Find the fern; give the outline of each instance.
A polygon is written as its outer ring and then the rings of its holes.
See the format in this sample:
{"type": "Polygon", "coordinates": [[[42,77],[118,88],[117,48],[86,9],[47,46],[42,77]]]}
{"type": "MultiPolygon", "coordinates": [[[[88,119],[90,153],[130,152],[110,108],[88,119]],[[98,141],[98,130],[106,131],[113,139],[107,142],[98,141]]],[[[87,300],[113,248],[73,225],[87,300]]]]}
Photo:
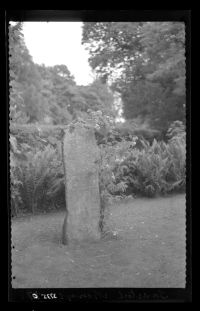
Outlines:
{"type": "Polygon", "coordinates": [[[24,204],[24,206],[30,210],[34,213],[36,209],[41,209],[45,207],[41,205],[47,204],[49,199],[58,192],[63,180],[63,175],[60,161],[56,161],[57,155],[55,149],[49,146],[47,146],[43,151],[39,151],[34,154],[30,153],[27,156],[27,161],[24,165],[23,169],[23,173],[21,176],[23,186],[21,188],[22,197],[24,204]]]}
{"type": "Polygon", "coordinates": [[[169,141],[169,143],[153,141],[152,145],[145,141],[143,143],[143,149],[139,150],[135,148],[124,148],[124,142],[119,144],[109,153],[116,154],[112,159],[112,165],[108,165],[114,174],[115,183],[111,186],[112,181],[108,178],[107,183],[111,182],[108,188],[110,192],[114,193],[114,190],[126,193],[126,189],[132,189],[132,194],[138,193],[143,195],[152,196],[172,191],[172,189],[176,190],[184,188],[185,178],[185,144],[183,136],[178,136],[169,141]],[[118,188],[117,184],[122,185],[124,182],[125,187],[118,188]],[[120,153],[116,151],[120,149],[120,153]]]}

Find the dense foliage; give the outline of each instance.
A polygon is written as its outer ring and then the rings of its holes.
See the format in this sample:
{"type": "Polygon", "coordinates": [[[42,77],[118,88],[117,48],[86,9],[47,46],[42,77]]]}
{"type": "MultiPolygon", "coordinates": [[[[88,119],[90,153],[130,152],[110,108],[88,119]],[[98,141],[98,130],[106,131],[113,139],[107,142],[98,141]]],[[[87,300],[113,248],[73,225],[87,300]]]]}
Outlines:
{"type": "Polygon", "coordinates": [[[34,63],[24,42],[21,23],[10,26],[9,44],[10,62],[10,157],[11,199],[12,212],[16,215],[25,212],[33,213],[47,211],[54,208],[65,208],[65,198],[64,175],[61,150],[61,127],[78,122],[85,122],[94,128],[97,142],[100,149],[99,176],[101,195],[103,205],[128,196],[146,196],[150,197],[185,190],[186,145],[184,112],[185,97],[184,25],[180,23],[113,23],[84,23],[83,32],[83,43],[88,46],[91,56],[90,61],[91,65],[97,72],[99,76],[92,84],[85,86],[76,85],[74,78],[65,65],[60,65],[48,67],[34,63]],[[114,96],[108,87],[106,81],[112,84],[112,89],[120,93],[123,101],[123,113],[126,121],[122,123],[115,123],[116,111],[114,104],[114,96]]]}
{"type": "Polygon", "coordinates": [[[108,80],[112,85],[113,90],[118,91],[122,97],[123,103],[123,114],[126,119],[133,119],[139,116],[144,120],[148,120],[153,128],[161,130],[167,130],[172,121],[179,120],[184,122],[185,96],[185,30],[184,23],[177,22],[85,22],[83,29],[83,36],[82,43],[88,48],[90,55],[90,63],[92,67],[103,81],[108,80]]]}
{"type": "Polygon", "coordinates": [[[24,42],[21,22],[10,26],[9,39],[9,52],[10,56],[9,60],[10,74],[10,115],[12,122],[23,124],[28,123],[51,124],[67,124],[78,117],[84,115],[89,108],[95,111],[100,109],[109,115],[115,115],[115,111],[113,105],[114,98],[108,87],[99,80],[96,80],[91,84],[87,86],[77,86],[74,79],[66,65],[58,65],[51,67],[47,67],[43,65],[39,65],[34,63],[24,42]]]}
{"type": "MultiPolygon", "coordinates": [[[[185,131],[183,124],[179,122],[173,123],[168,132],[168,142],[158,141],[154,140],[151,145],[147,140],[141,139],[134,135],[126,137],[121,137],[119,142],[114,126],[107,120],[103,121],[102,112],[91,114],[90,118],[86,121],[80,119],[75,122],[90,122],[96,132],[97,142],[99,146],[101,155],[99,163],[99,177],[102,203],[106,204],[128,196],[146,196],[150,197],[185,190],[185,164],[186,160],[185,131]]],[[[40,132],[33,126],[31,126],[24,136],[24,132],[21,127],[17,127],[12,130],[13,134],[10,139],[11,145],[11,178],[13,182],[12,197],[12,204],[13,212],[17,213],[20,211],[31,212],[46,211],[53,208],[65,207],[64,173],[60,145],[60,129],[54,130],[54,137],[50,132],[50,128],[41,127],[40,132]],[[19,143],[25,136],[30,143],[19,143]],[[36,142],[40,142],[41,145],[36,146],[36,142]]]]}

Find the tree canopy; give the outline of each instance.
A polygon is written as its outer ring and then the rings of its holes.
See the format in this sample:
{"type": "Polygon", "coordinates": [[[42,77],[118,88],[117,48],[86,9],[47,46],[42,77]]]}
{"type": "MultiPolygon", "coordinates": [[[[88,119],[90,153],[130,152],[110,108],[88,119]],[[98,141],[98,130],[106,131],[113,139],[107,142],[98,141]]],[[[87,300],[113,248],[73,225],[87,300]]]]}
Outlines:
{"type": "Polygon", "coordinates": [[[81,86],[77,85],[73,76],[70,72],[66,65],[45,66],[34,63],[24,41],[22,27],[22,23],[16,23],[15,25],[11,25],[9,30],[9,51],[10,57],[9,61],[10,77],[10,117],[13,122],[18,123],[22,123],[59,124],[67,124],[72,120],[85,113],[87,113],[88,109],[96,111],[101,110],[107,115],[113,115],[114,111],[113,103],[114,99],[112,93],[105,84],[98,80],[87,86],[81,86]]]}
{"type": "Polygon", "coordinates": [[[184,121],[185,101],[185,27],[183,22],[85,22],[83,28],[83,33],[82,42],[89,51],[90,55],[89,63],[103,81],[109,81],[112,85],[112,89],[119,92],[123,101],[123,112],[125,119],[133,119],[139,116],[145,119],[148,119],[151,125],[162,130],[167,128],[172,121],[177,120],[184,121]]]}
{"type": "Polygon", "coordinates": [[[85,22],[83,26],[82,42],[90,52],[89,62],[98,77],[92,84],[85,86],[78,86],[66,65],[47,66],[35,64],[25,44],[22,28],[24,24],[18,23],[10,26],[9,38],[10,94],[10,116],[12,121],[16,123],[67,124],[78,117],[87,114],[88,110],[96,111],[100,110],[106,115],[116,117],[113,92],[119,93],[123,104],[123,117],[127,120],[140,120],[155,130],[166,131],[171,123],[178,120],[185,122],[185,40],[185,25],[181,22],[85,22]]]}

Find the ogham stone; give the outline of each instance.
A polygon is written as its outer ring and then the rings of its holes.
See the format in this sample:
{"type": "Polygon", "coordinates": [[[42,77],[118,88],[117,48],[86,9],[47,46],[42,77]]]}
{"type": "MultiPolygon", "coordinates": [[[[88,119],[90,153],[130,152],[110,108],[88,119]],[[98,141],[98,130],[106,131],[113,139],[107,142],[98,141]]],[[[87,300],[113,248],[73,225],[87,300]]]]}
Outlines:
{"type": "Polygon", "coordinates": [[[99,226],[100,214],[100,201],[99,184],[98,167],[97,163],[99,159],[99,150],[97,146],[93,129],[85,126],[84,124],[76,124],[64,130],[63,145],[63,158],[65,173],[65,184],[67,212],[65,220],[66,224],[66,228],[64,228],[64,243],[76,240],[100,239],[101,235],[99,226]]]}

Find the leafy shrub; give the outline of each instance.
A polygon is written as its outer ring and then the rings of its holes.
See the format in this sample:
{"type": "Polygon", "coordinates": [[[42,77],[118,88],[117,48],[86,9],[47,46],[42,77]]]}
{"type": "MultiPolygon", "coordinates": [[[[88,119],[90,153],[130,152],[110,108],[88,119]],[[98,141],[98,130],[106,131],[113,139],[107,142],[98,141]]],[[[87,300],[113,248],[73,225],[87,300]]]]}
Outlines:
{"type": "Polygon", "coordinates": [[[45,210],[49,208],[54,197],[58,196],[59,191],[63,190],[64,181],[63,176],[62,161],[61,163],[60,155],[55,148],[49,145],[45,146],[41,151],[40,148],[32,148],[27,144],[23,143],[18,146],[17,141],[14,136],[11,136],[11,160],[10,164],[11,168],[11,203],[15,205],[11,208],[14,209],[16,214],[20,211],[19,208],[33,213],[37,210],[45,210]]]}
{"type": "Polygon", "coordinates": [[[167,145],[164,141],[159,142],[154,139],[153,143],[151,144],[147,141],[141,141],[144,148],[140,149],[135,147],[135,140],[132,144],[125,141],[120,142],[116,145],[111,147],[110,154],[112,154],[111,161],[109,165],[109,175],[107,172],[107,183],[104,182],[104,186],[109,193],[111,195],[115,196],[116,194],[125,195],[133,195],[137,194],[151,197],[160,194],[165,194],[174,191],[183,191],[185,188],[185,142],[183,135],[179,135],[172,138],[167,145]]]}
{"type": "Polygon", "coordinates": [[[12,136],[14,136],[17,141],[18,147],[22,154],[24,151],[23,147],[25,143],[27,148],[28,147],[34,152],[43,150],[49,145],[56,149],[60,155],[60,160],[61,158],[61,146],[60,131],[61,127],[57,126],[53,126],[55,127],[44,125],[46,126],[35,124],[27,124],[23,125],[15,124],[11,124],[10,129],[12,136]]]}
{"type": "MultiPolygon", "coordinates": [[[[173,123],[168,132],[168,142],[154,140],[151,144],[148,140],[140,139],[132,134],[127,136],[115,138],[115,130],[110,120],[104,120],[104,116],[97,112],[91,118],[95,126],[95,129],[101,136],[102,130],[110,135],[104,135],[104,142],[99,144],[100,152],[101,156],[99,164],[99,177],[101,200],[102,204],[108,203],[131,195],[138,195],[152,197],[157,195],[185,190],[185,169],[186,153],[185,130],[183,125],[179,122],[173,123]]],[[[16,214],[22,209],[33,213],[38,210],[42,211],[47,210],[53,205],[59,208],[65,204],[65,197],[64,174],[62,163],[60,148],[60,142],[54,131],[54,136],[51,132],[35,134],[30,128],[30,133],[27,134],[28,140],[24,139],[26,136],[24,132],[18,132],[15,138],[12,134],[10,139],[11,149],[10,153],[11,173],[11,203],[12,209],[16,214]]]]}
{"type": "Polygon", "coordinates": [[[50,198],[55,195],[60,188],[63,181],[63,176],[61,164],[57,159],[55,149],[49,146],[47,146],[44,151],[37,151],[34,155],[31,151],[27,153],[27,160],[24,164],[20,176],[22,184],[20,189],[22,200],[24,207],[34,213],[38,209],[45,209],[48,205],[50,198]]]}
{"type": "Polygon", "coordinates": [[[182,140],[183,141],[184,141],[186,137],[185,126],[182,121],[174,121],[170,126],[167,132],[167,135],[166,135],[168,138],[170,140],[178,138],[182,140]]]}
{"type": "Polygon", "coordinates": [[[135,140],[128,142],[124,140],[114,145],[110,144],[100,146],[101,152],[101,158],[99,174],[100,186],[102,200],[105,202],[112,202],[114,198],[119,199],[124,197],[126,190],[128,186],[127,184],[127,180],[121,178],[121,171],[123,171],[123,166],[122,168],[121,163],[125,157],[127,157],[129,152],[129,148],[132,148],[135,144],[135,140]]]}
{"type": "Polygon", "coordinates": [[[126,140],[131,136],[136,136],[140,139],[142,140],[146,140],[150,142],[152,142],[154,138],[158,140],[161,136],[161,132],[155,129],[150,126],[149,122],[145,121],[143,121],[139,118],[136,119],[128,120],[121,124],[116,124],[116,130],[120,136],[125,138],[126,140]]]}

